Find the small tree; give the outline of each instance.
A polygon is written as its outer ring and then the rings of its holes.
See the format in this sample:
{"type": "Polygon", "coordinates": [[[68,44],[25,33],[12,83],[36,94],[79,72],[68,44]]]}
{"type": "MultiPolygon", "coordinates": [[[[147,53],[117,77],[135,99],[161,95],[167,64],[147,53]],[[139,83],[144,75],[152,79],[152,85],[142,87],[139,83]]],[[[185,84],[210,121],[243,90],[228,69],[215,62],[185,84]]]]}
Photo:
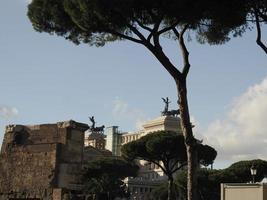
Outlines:
{"type": "MultiPolygon", "coordinates": [[[[158,131],[144,136],[137,140],[123,145],[122,150],[122,154],[126,159],[131,160],[138,159],[147,161],[153,163],[159,167],[164,173],[168,179],[168,200],[170,200],[173,195],[172,193],[173,185],[173,176],[176,171],[182,168],[187,165],[187,159],[186,148],[184,142],[184,137],[174,132],[168,131],[158,131]]],[[[217,153],[212,147],[198,143],[197,148],[198,156],[198,160],[200,164],[206,165],[211,164],[216,157],[217,153]]]]}
{"type": "Polygon", "coordinates": [[[233,180],[232,178],[232,181],[239,182],[250,182],[252,179],[250,169],[252,165],[253,164],[257,170],[257,173],[255,177],[255,181],[259,181],[265,176],[263,175],[267,175],[267,161],[258,159],[255,160],[252,160],[240,161],[233,164],[229,167],[224,170],[224,173],[228,173],[235,174],[235,176],[233,176],[237,178],[237,180],[233,180]]]}
{"type": "Polygon", "coordinates": [[[83,178],[85,187],[85,191],[90,194],[94,195],[97,200],[113,199],[116,197],[124,197],[128,195],[123,179],[130,176],[136,176],[138,170],[138,166],[132,163],[126,161],[122,159],[111,157],[113,158],[105,158],[94,160],[88,163],[86,167],[84,176],[83,178]]]}

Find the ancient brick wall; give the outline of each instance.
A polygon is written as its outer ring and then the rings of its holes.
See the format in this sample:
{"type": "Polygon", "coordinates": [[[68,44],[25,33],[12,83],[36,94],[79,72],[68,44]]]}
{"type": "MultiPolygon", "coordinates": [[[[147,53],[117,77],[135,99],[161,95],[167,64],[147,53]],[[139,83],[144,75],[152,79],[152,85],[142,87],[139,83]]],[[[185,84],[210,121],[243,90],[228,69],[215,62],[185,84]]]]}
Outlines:
{"type": "Polygon", "coordinates": [[[83,159],[84,131],[89,127],[85,124],[83,124],[72,121],[67,121],[54,124],[46,124],[30,126],[14,125],[7,126],[0,154],[0,200],[7,200],[11,198],[20,198],[24,199],[29,198],[36,198],[44,200],[52,200],[54,195],[54,199],[60,199],[61,192],[55,192],[62,189],[65,191],[75,189],[77,176],[77,171],[81,171],[81,166],[83,159]]]}
{"type": "Polygon", "coordinates": [[[58,144],[44,144],[42,145],[29,145],[25,147],[20,146],[11,148],[0,156],[0,193],[4,193],[6,199],[18,197],[23,198],[23,197],[32,198],[51,199],[52,192],[52,188],[56,183],[56,161],[58,144]]]}
{"type": "MultiPolygon", "coordinates": [[[[66,138],[65,145],[62,145],[61,154],[60,156],[61,162],[76,162],[81,163],[82,161],[83,156],[84,140],[84,132],[78,131],[80,130],[66,129],[66,138]]],[[[61,130],[62,132],[64,131],[62,130],[61,130]]]]}
{"type": "Polygon", "coordinates": [[[6,127],[6,131],[4,137],[4,139],[1,152],[5,151],[8,145],[13,144],[22,145],[26,145],[54,143],[60,143],[65,144],[67,136],[66,137],[67,132],[65,127],[60,127],[59,128],[57,124],[44,124],[40,125],[29,126],[17,125],[10,125],[6,127]]]}

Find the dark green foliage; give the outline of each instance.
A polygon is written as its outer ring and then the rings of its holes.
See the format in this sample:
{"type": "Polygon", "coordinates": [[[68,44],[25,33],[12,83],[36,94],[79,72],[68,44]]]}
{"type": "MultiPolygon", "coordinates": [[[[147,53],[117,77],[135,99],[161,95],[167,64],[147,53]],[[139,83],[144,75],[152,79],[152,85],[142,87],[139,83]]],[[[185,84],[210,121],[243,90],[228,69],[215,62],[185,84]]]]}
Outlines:
{"type": "MultiPolygon", "coordinates": [[[[173,174],[187,164],[187,159],[186,148],[184,142],[184,137],[174,132],[168,131],[158,131],[144,136],[137,140],[123,145],[122,150],[122,156],[128,160],[140,159],[148,161],[160,167],[168,178],[169,182],[168,189],[166,189],[168,199],[171,199],[170,196],[173,198],[178,195],[170,191],[174,186],[172,182],[173,178],[173,174]]],[[[197,146],[198,157],[201,164],[207,165],[212,164],[217,154],[217,153],[212,147],[198,143],[197,146]]],[[[160,197],[164,199],[164,193],[162,197],[160,197]]],[[[156,195],[157,191],[154,192],[156,195]]]]}
{"type": "Polygon", "coordinates": [[[232,181],[241,182],[247,182],[251,181],[251,174],[250,169],[253,163],[256,169],[257,169],[257,173],[255,179],[255,181],[259,181],[265,176],[263,175],[267,175],[267,161],[265,161],[258,159],[259,160],[245,161],[241,161],[233,164],[228,168],[225,171],[225,173],[229,173],[235,174],[235,176],[236,180],[233,179],[232,181]]]}
{"type": "MultiPolygon", "coordinates": [[[[248,13],[253,16],[249,16],[251,17],[254,17],[255,20],[255,14],[257,14],[262,21],[266,24],[267,22],[267,0],[247,0],[245,1],[246,3],[246,8],[248,12],[248,13]]],[[[254,18],[250,18],[252,19],[254,18]]]]}
{"type": "MultiPolygon", "coordinates": [[[[153,162],[161,167],[159,161],[165,161],[162,163],[167,165],[166,161],[170,162],[179,163],[186,166],[187,159],[186,150],[184,142],[184,137],[174,132],[168,131],[159,131],[152,133],[148,134],[135,141],[123,145],[122,150],[122,156],[129,160],[140,159],[146,160],[150,162],[153,162]]],[[[197,146],[199,162],[204,165],[212,164],[217,155],[217,151],[210,146],[199,143],[197,146]]]]}
{"type": "Polygon", "coordinates": [[[166,200],[168,197],[168,189],[167,191],[168,185],[166,184],[167,183],[163,184],[154,189],[153,189],[151,194],[152,194],[153,199],[162,200],[166,200]]]}
{"type": "Polygon", "coordinates": [[[157,132],[151,133],[135,141],[123,145],[122,150],[122,155],[126,158],[132,160],[137,159],[141,159],[146,160],[152,162],[157,162],[164,160],[170,160],[174,159],[181,162],[186,162],[186,155],[184,141],[183,136],[177,134],[173,132],[165,131],[159,131],[157,132]]]}
{"type": "Polygon", "coordinates": [[[198,162],[203,165],[206,166],[210,165],[211,164],[212,164],[215,159],[217,155],[217,153],[215,149],[210,146],[201,144],[198,144],[197,146],[198,158],[198,162]]]}
{"type": "Polygon", "coordinates": [[[102,46],[108,41],[113,41],[119,39],[127,39],[122,35],[131,37],[136,34],[134,28],[139,29],[146,27],[145,30],[152,30],[154,25],[160,21],[160,27],[163,29],[168,27],[170,32],[173,26],[182,27],[188,23],[190,30],[195,30],[196,35],[200,41],[215,44],[219,44],[229,40],[229,35],[232,31],[236,34],[242,33],[245,29],[247,12],[245,3],[239,0],[225,1],[216,0],[212,1],[206,0],[146,0],[144,1],[138,0],[48,0],[33,0],[28,9],[28,15],[34,27],[37,31],[42,31],[59,35],[77,44],[81,42],[93,45],[102,46]]]}
{"type": "Polygon", "coordinates": [[[207,6],[208,8],[206,12],[206,17],[201,23],[198,27],[197,31],[198,33],[197,37],[199,42],[207,42],[211,44],[222,44],[230,40],[230,36],[233,35],[235,36],[240,35],[246,30],[247,24],[246,18],[247,12],[245,8],[246,6],[244,2],[239,0],[231,0],[233,1],[225,0],[226,1],[220,0],[216,0],[214,1],[210,1],[207,6]]]}
{"type": "MultiPolygon", "coordinates": [[[[168,197],[168,185],[169,184],[165,183],[163,184],[162,184],[156,188],[153,189],[151,193],[151,196],[153,200],[166,200],[168,197]]],[[[179,199],[179,194],[178,194],[176,189],[177,187],[175,183],[173,185],[173,190],[174,192],[172,194],[172,198],[170,199],[179,199]]]]}
{"type": "MultiPolygon", "coordinates": [[[[199,186],[198,190],[199,200],[220,200],[220,183],[243,183],[250,182],[252,179],[250,172],[250,168],[253,162],[257,170],[256,181],[260,181],[267,173],[267,161],[259,160],[252,160],[250,161],[243,161],[237,162],[233,164],[229,167],[225,169],[221,170],[216,170],[202,169],[198,170],[197,175],[198,184],[199,186]]],[[[176,181],[176,188],[181,200],[186,199],[186,171],[182,171],[177,174],[176,181]]],[[[163,189],[160,190],[164,191],[163,189]]]]}
{"type": "Polygon", "coordinates": [[[116,197],[120,197],[127,196],[126,186],[122,180],[127,177],[136,176],[138,170],[138,166],[118,158],[104,158],[89,162],[85,170],[84,181],[85,189],[86,193],[96,195],[99,199],[103,200],[108,198],[112,199],[116,197]]]}

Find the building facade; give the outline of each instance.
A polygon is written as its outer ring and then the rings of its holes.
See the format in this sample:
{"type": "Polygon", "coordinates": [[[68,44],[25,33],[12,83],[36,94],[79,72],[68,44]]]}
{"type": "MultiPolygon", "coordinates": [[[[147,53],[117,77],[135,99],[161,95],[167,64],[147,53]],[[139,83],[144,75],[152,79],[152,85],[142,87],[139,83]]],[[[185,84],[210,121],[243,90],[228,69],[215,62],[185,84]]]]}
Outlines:
{"type": "MultiPolygon", "coordinates": [[[[180,118],[175,116],[163,116],[156,118],[147,122],[143,125],[143,129],[136,132],[129,132],[123,133],[119,132],[117,126],[109,127],[106,129],[105,134],[107,135],[106,148],[111,151],[113,155],[117,156],[121,156],[121,146],[127,143],[138,139],[152,132],[164,130],[177,132],[177,134],[181,134],[180,122],[180,118]]],[[[133,178],[128,178],[125,180],[131,194],[131,199],[142,200],[150,199],[151,191],[158,186],[167,180],[167,178],[159,167],[152,163],[142,160],[138,161],[140,169],[137,177],[133,178]]]]}

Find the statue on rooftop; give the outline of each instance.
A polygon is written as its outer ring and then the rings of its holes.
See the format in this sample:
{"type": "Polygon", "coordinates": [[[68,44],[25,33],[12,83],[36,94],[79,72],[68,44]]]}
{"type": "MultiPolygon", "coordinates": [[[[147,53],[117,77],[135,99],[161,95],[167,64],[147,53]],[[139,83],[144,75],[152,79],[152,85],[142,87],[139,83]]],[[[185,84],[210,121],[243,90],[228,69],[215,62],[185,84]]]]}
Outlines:
{"type": "Polygon", "coordinates": [[[168,112],[168,110],[169,104],[172,102],[170,102],[168,97],[165,98],[167,99],[163,98],[162,99],[165,104],[164,110],[161,112],[164,113],[168,112]]]}
{"type": "Polygon", "coordinates": [[[94,129],[95,127],[95,121],[94,116],[90,117],[89,118],[92,123],[91,127],[90,125],[90,130],[94,129]]]}
{"type": "Polygon", "coordinates": [[[92,124],[93,125],[89,126],[89,130],[92,132],[103,133],[105,126],[103,125],[99,127],[97,127],[95,126],[96,122],[95,121],[94,116],[90,117],[89,116],[89,120],[90,120],[92,124]]]}
{"type": "Polygon", "coordinates": [[[169,112],[169,104],[172,102],[170,102],[168,97],[164,98],[162,98],[162,99],[165,104],[164,110],[161,112],[162,116],[175,116],[175,117],[179,115],[180,114],[180,110],[179,109],[175,110],[170,110],[169,112]]]}

